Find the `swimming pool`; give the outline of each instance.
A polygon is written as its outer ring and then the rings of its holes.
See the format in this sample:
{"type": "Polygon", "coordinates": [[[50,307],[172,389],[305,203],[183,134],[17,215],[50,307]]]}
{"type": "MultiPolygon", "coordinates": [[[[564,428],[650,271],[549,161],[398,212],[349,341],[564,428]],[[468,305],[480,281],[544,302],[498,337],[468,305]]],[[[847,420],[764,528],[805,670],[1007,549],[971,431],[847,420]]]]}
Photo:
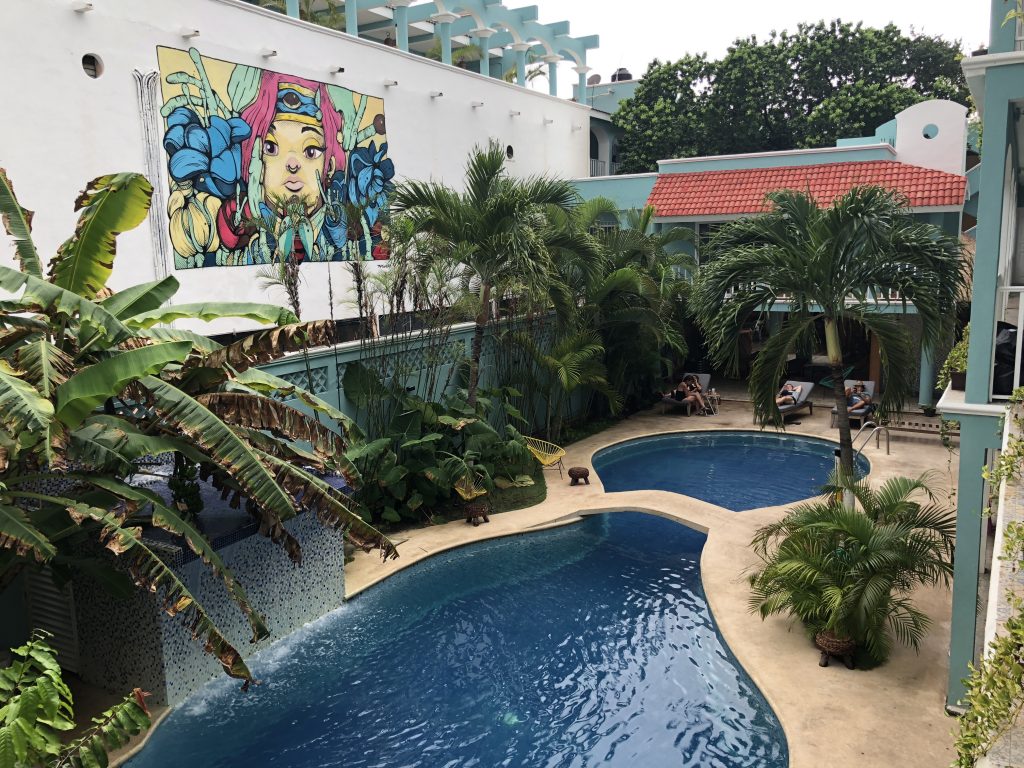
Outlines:
{"type": "MultiPolygon", "coordinates": [[[[592,461],[606,491],[651,490],[670,491],[702,500],[733,511],[787,504],[815,496],[834,468],[834,451],[839,445],[826,440],[778,433],[739,431],[709,431],[666,434],[627,441],[596,452],[592,461]]],[[[857,463],[858,473],[867,474],[871,464],[861,456],[857,463]]]]}
{"type": "Polygon", "coordinates": [[[775,714],[721,639],[707,606],[698,569],[705,536],[677,523],[634,511],[594,516],[567,527],[472,545],[425,560],[372,588],[348,604],[250,660],[262,684],[242,695],[235,680],[215,680],[174,711],[130,765],[134,768],[277,766],[412,767],[581,766],[779,768],[788,765],[788,746],[775,714]]]}

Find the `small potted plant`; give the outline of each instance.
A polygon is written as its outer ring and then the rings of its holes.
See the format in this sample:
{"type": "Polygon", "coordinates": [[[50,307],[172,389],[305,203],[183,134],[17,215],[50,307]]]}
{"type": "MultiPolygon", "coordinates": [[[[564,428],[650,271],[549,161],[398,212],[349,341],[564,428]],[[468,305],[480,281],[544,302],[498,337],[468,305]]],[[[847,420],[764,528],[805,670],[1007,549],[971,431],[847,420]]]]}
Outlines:
{"type": "Polygon", "coordinates": [[[952,347],[939,373],[938,382],[940,388],[945,389],[948,384],[955,390],[961,391],[965,390],[968,351],[969,343],[969,324],[964,330],[961,340],[952,347]]]}

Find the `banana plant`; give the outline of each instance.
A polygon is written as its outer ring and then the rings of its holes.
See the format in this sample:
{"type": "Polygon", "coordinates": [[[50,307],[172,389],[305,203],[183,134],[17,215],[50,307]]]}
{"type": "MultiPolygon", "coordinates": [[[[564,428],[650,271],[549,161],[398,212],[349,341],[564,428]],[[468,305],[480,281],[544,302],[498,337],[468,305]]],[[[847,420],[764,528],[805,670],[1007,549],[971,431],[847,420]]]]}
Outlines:
{"type": "Polygon", "coordinates": [[[251,514],[262,532],[299,564],[302,547],[283,524],[305,510],[364,549],[379,547],[385,557],[397,556],[393,544],[352,510],[349,500],[321,478],[326,474],[343,474],[352,487],[359,486],[359,473],[345,456],[351,424],[344,415],[312,394],[253,367],[285,353],[323,342],[330,335],[323,323],[300,324],[292,311],[273,305],[216,302],[166,306],[179,287],[173,276],[112,293],[106,284],[114,268],[117,234],[143,221],[153,189],[143,176],[126,172],[94,179],[75,203],[81,217],[73,235],[59,247],[45,272],[31,233],[32,214],[19,205],[8,177],[0,168],[0,214],[13,240],[20,269],[0,266],[0,589],[24,568],[67,563],[88,537],[115,553],[121,568],[138,587],[158,594],[168,615],[181,617],[185,628],[219,659],[226,673],[250,683],[252,676],[241,655],[170,566],[148,545],[143,522],[173,533],[201,558],[248,620],[254,642],[270,635],[267,623],[212,545],[194,524],[159,495],[129,483],[141,457],[177,454],[199,466],[199,475],[251,514]],[[223,346],[199,334],[166,326],[176,318],[211,320],[236,316],[276,326],[223,346]],[[281,401],[293,398],[302,409],[281,401]]]}

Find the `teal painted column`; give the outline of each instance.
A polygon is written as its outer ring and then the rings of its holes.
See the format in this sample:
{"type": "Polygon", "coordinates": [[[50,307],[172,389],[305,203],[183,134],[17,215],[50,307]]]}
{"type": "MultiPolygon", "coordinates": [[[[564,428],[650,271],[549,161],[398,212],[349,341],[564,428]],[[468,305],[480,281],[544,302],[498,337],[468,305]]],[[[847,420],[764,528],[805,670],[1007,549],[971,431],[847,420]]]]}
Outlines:
{"type": "Polygon", "coordinates": [[[359,32],[358,23],[358,1],[346,2],[345,7],[346,33],[354,37],[358,37],[359,32]],[[348,6],[352,6],[350,11],[348,6]]]}
{"type": "Polygon", "coordinates": [[[1013,6],[1005,0],[991,0],[989,54],[1009,52],[1014,50],[1016,25],[1013,21],[1003,24],[1007,12],[1013,6]]]}
{"type": "Polygon", "coordinates": [[[442,63],[452,65],[451,48],[451,24],[459,18],[456,15],[448,13],[440,13],[432,17],[435,27],[435,35],[439,37],[441,45],[441,59],[442,63]]]}
{"type": "Polygon", "coordinates": [[[973,271],[973,289],[971,311],[971,342],[969,346],[965,402],[977,404],[988,403],[992,373],[994,333],[998,295],[998,275],[1004,189],[1004,167],[1007,147],[1012,139],[1010,128],[1012,117],[1011,100],[1024,96],[1024,65],[990,67],[986,72],[984,129],[985,149],[982,159],[978,224],[976,230],[976,250],[973,271]]]}
{"type": "Polygon", "coordinates": [[[920,356],[919,391],[918,403],[922,406],[930,406],[934,405],[934,391],[936,383],[935,366],[932,353],[922,348],[920,356]]]}
{"type": "Polygon", "coordinates": [[[391,4],[393,7],[393,16],[396,28],[396,47],[403,51],[408,52],[409,48],[408,41],[408,6],[412,0],[392,0],[391,4]]]}
{"type": "Polygon", "coordinates": [[[557,81],[558,63],[562,58],[557,55],[548,55],[543,57],[543,61],[547,64],[547,73],[549,88],[549,95],[554,96],[558,96],[557,81]]]}
{"type": "Polygon", "coordinates": [[[300,13],[299,0],[286,0],[286,13],[289,17],[300,18],[300,13]]]}
{"type": "Polygon", "coordinates": [[[481,56],[478,63],[478,70],[481,75],[490,76],[490,54],[488,46],[488,41],[495,33],[494,29],[485,27],[471,30],[469,34],[476,39],[476,43],[481,50],[481,56]]]}
{"type": "Polygon", "coordinates": [[[578,65],[573,68],[578,75],[578,102],[582,104],[588,104],[586,74],[592,69],[585,65],[578,65]]]}
{"type": "Polygon", "coordinates": [[[515,43],[509,47],[515,52],[516,79],[519,86],[525,87],[526,83],[526,77],[527,59],[526,52],[530,49],[531,45],[527,43],[515,43]]]}
{"type": "Polygon", "coordinates": [[[943,414],[948,418],[960,418],[960,458],[957,495],[956,536],[948,681],[946,706],[955,708],[966,692],[962,681],[968,674],[968,665],[974,661],[981,548],[984,523],[982,512],[987,506],[982,475],[987,449],[1000,447],[999,418],[992,417],[943,414]]]}

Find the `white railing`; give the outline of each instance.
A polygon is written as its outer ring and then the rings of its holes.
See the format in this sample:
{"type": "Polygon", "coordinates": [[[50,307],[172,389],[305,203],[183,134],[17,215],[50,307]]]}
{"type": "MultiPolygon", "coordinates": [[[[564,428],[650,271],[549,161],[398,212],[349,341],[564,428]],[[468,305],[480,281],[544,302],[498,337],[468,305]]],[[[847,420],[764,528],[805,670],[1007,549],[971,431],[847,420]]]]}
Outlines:
{"type": "Polygon", "coordinates": [[[593,177],[606,175],[605,168],[606,166],[605,161],[591,158],[590,161],[590,176],[593,177]]]}
{"type": "Polygon", "coordinates": [[[1022,344],[1024,337],[1018,330],[1024,326],[1024,286],[1012,285],[999,289],[996,311],[996,326],[993,330],[993,372],[990,396],[992,400],[1003,400],[1008,399],[1013,390],[1021,380],[1022,362],[1022,344]],[[1012,373],[1010,369],[1011,359],[1009,353],[1012,348],[1012,373]]]}

